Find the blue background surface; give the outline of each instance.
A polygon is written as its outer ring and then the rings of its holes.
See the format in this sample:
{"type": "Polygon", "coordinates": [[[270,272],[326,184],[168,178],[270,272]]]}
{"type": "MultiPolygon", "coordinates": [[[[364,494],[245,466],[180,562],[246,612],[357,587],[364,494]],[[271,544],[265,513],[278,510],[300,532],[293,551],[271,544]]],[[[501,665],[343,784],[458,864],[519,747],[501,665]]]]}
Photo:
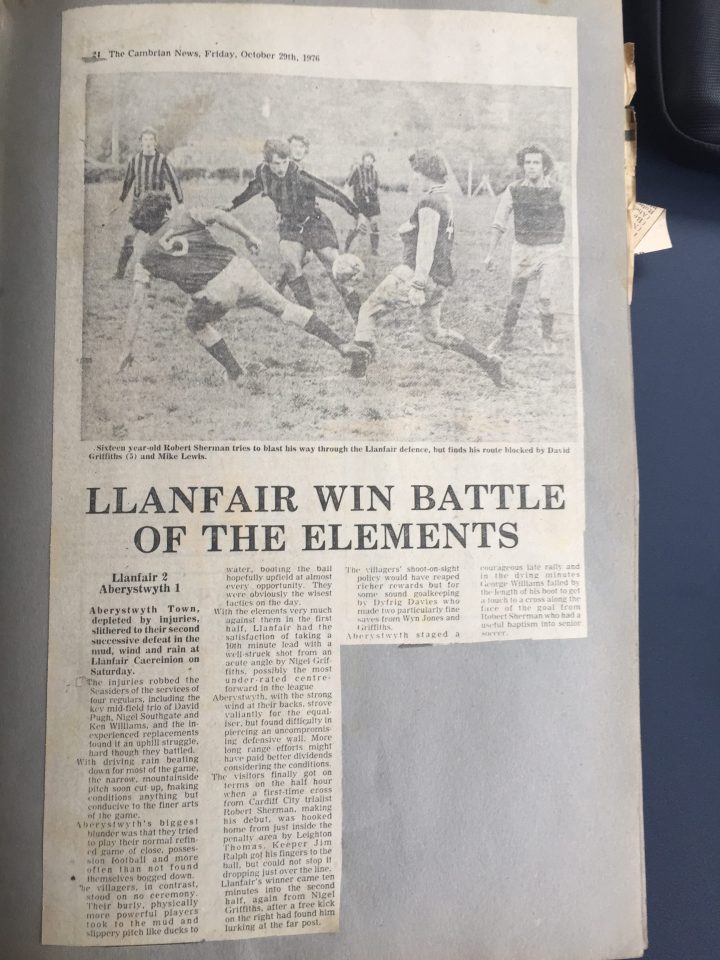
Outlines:
{"type": "Polygon", "coordinates": [[[667,208],[673,250],[637,257],[632,319],[640,489],[640,601],[641,695],[649,934],[648,960],[719,960],[720,951],[720,161],[706,169],[675,159],[665,133],[655,125],[651,104],[638,103],[639,135],[637,199],[667,208]]]}
{"type": "MultiPolygon", "coordinates": [[[[699,168],[695,161],[679,161],[657,119],[640,77],[638,200],[667,207],[673,250],[637,258],[632,319],[640,480],[640,599],[641,689],[649,935],[648,960],[720,960],[720,159],[699,168]]],[[[24,743],[19,737],[12,743],[12,773],[3,812],[3,831],[40,822],[42,810],[40,757],[22,764],[24,743]]],[[[33,846],[26,862],[7,871],[4,915],[8,928],[28,910],[27,890],[40,890],[40,863],[33,846]]],[[[45,581],[36,568],[46,553],[46,529],[37,523],[21,531],[27,549],[11,558],[12,536],[5,538],[6,558],[28,582],[45,581]]],[[[39,402],[28,410],[24,422],[33,454],[49,448],[50,379],[39,402]]],[[[6,683],[14,685],[16,701],[43,697],[43,669],[30,669],[6,675],[6,683]]],[[[31,369],[39,336],[33,316],[27,316],[14,358],[23,377],[31,369]]],[[[28,179],[37,179],[47,152],[55,149],[57,127],[47,124],[42,139],[25,158],[28,179]]],[[[49,479],[40,476],[41,492],[32,486],[36,456],[19,461],[8,456],[33,494],[29,508],[48,501],[49,479]]],[[[17,599],[16,635],[45,600],[29,591],[17,599]]],[[[34,227],[34,234],[47,238],[35,255],[47,271],[54,267],[54,237],[34,227]]],[[[42,711],[23,721],[27,742],[43,743],[42,711]]],[[[12,241],[24,246],[40,209],[32,208],[12,241]]],[[[47,76],[45,64],[29,63],[46,85],[60,78],[47,76]]],[[[630,27],[627,37],[639,43],[638,55],[642,65],[644,37],[630,27]]],[[[9,937],[0,956],[22,953],[9,937]]],[[[10,731],[12,702],[0,705],[10,731]]],[[[626,0],[630,12],[651,2],[626,0]]],[[[36,938],[37,910],[28,921],[36,938]]],[[[48,14],[48,29],[59,29],[48,14]]]]}

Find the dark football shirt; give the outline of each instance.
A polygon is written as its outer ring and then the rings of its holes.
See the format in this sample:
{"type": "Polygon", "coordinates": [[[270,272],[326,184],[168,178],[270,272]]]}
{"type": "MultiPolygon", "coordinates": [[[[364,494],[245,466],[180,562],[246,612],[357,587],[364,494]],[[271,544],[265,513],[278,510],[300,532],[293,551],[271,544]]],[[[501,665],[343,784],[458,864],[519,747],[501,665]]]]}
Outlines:
{"type": "Polygon", "coordinates": [[[346,183],[352,187],[355,204],[360,207],[365,204],[372,203],[377,203],[378,199],[379,180],[378,175],[374,167],[366,167],[362,164],[354,166],[346,183]]]}
{"type": "Polygon", "coordinates": [[[317,199],[326,199],[338,204],[352,216],[357,217],[359,212],[355,204],[334,186],[299,168],[295,162],[290,161],[285,177],[277,177],[266,162],[258,167],[255,175],[240,195],[234,198],[232,205],[234,209],[256,196],[261,195],[271,198],[282,220],[300,224],[314,216],[318,210],[317,199]]]}
{"type": "Polygon", "coordinates": [[[156,150],[153,154],[147,155],[139,152],[128,161],[125,177],[119,201],[123,202],[132,187],[134,197],[138,199],[149,191],[155,191],[166,192],[166,180],[172,189],[178,203],[183,203],[183,192],[178,178],[173,166],[165,155],[156,150]]]}
{"type": "Polygon", "coordinates": [[[453,213],[450,199],[444,190],[432,190],[428,193],[423,195],[408,221],[414,229],[401,234],[404,246],[404,263],[414,269],[416,264],[417,247],[419,232],[419,211],[426,207],[436,211],[439,216],[438,230],[430,276],[436,283],[446,286],[453,284],[454,276],[451,257],[453,245],[454,229],[453,213]]]}
{"type": "Polygon", "coordinates": [[[511,194],[515,228],[515,239],[519,242],[527,245],[562,244],[565,232],[565,218],[560,187],[551,184],[535,186],[522,182],[512,183],[508,188],[511,194]]]}
{"type": "Polygon", "coordinates": [[[194,294],[203,288],[235,258],[236,250],[218,243],[203,220],[201,211],[184,211],[167,221],[151,236],[141,257],[141,264],[152,276],[173,282],[186,293],[194,294]]]}

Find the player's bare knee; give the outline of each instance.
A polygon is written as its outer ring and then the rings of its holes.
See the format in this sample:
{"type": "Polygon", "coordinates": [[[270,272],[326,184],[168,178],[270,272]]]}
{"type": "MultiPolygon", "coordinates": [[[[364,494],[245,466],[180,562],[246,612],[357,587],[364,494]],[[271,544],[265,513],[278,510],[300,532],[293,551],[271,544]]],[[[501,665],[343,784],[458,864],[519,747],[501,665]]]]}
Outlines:
{"type": "Polygon", "coordinates": [[[220,304],[204,299],[192,300],[186,311],[185,318],[185,322],[188,329],[194,336],[202,331],[205,327],[221,319],[226,311],[220,304]]]}
{"type": "Polygon", "coordinates": [[[358,316],[358,321],[363,320],[372,321],[377,318],[388,312],[389,308],[382,300],[376,299],[371,296],[361,304],[358,316]]]}
{"type": "Polygon", "coordinates": [[[303,276],[302,275],[302,267],[294,263],[285,260],[284,264],[284,268],[289,284],[303,276]]]}
{"type": "Polygon", "coordinates": [[[304,329],[310,319],[313,315],[313,311],[300,305],[287,302],[287,306],[281,311],[280,316],[282,321],[294,324],[302,329],[304,329]]]}
{"type": "Polygon", "coordinates": [[[281,257],[284,275],[286,275],[288,282],[292,282],[302,276],[302,256],[298,256],[293,252],[289,253],[285,252],[281,257]]]}

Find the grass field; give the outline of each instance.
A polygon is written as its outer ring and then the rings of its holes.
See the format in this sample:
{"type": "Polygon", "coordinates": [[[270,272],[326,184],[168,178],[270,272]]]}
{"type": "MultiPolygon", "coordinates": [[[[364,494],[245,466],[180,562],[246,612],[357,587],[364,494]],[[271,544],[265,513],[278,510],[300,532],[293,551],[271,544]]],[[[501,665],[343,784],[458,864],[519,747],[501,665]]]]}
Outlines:
{"type": "MultiPolygon", "coordinates": [[[[122,283],[111,279],[126,226],[129,202],[113,215],[109,214],[117,202],[118,184],[87,185],[84,294],[83,438],[95,440],[320,440],[357,439],[393,441],[571,441],[577,438],[576,385],[570,266],[556,329],[563,339],[557,356],[543,355],[531,290],[520,319],[515,348],[504,363],[511,386],[499,391],[470,360],[424,341],[410,309],[380,321],[379,356],[363,381],[347,376],[347,362],[323,343],[257,310],[232,310],[219,327],[246,372],[241,390],[232,390],[222,382],[221,369],[190,337],[182,320],[186,296],[171,283],[154,280],[151,289],[152,310],[137,339],[134,365],[119,375],[114,372],[121,349],[125,313],[132,293],[132,262],[122,283]]],[[[497,271],[489,275],[482,264],[496,201],[486,197],[470,199],[455,199],[456,238],[455,251],[456,283],[446,300],[445,322],[484,347],[500,329],[509,282],[507,247],[500,248],[497,271]]],[[[382,194],[382,232],[380,256],[372,258],[362,239],[352,249],[364,259],[369,270],[358,291],[363,299],[400,259],[401,245],[392,235],[413,209],[407,193],[382,194]]],[[[271,283],[279,272],[274,210],[269,200],[257,198],[239,211],[243,220],[263,239],[264,247],[255,264],[271,283]]],[[[306,271],[320,314],[345,339],[351,339],[352,324],[337,293],[313,258],[306,271]]],[[[232,183],[186,182],[187,205],[226,204],[236,191],[232,183]]],[[[342,241],[352,222],[343,211],[324,203],[342,241]]],[[[236,246],[239,239],[220,230],[222,242],[236,246]]]]}

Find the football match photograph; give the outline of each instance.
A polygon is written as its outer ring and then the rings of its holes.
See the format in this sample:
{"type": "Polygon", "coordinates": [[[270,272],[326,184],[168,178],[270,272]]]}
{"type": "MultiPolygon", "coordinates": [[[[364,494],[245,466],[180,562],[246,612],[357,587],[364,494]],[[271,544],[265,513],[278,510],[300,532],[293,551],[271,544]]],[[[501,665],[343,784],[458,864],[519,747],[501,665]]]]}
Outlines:
{"type": "Polygon", "coordinates": [[[245,74],[119,73],[88,76],[86,98],[83,318],[82,439],[96,441],[211,440],[519,442],[573,441],[578,438],[578,356],[574,248],[571,98],[568,88],[324,79],[245,74]]]}

